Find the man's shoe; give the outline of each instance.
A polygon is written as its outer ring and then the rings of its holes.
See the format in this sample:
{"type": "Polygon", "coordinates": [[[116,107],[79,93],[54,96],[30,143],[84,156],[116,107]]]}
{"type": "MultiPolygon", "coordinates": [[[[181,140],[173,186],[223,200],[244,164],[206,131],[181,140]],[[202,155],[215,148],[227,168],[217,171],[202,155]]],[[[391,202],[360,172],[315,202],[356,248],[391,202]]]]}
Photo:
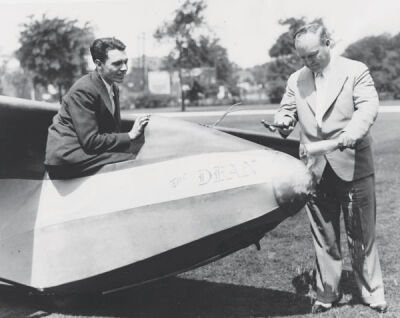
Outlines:
{"type": "Polygon", "coordinates": [[[311,313],[315,314],[318,313],[322,313],[327,311],[331,309],[332,308],[332,304],[330,303],[323,303],[317,300],[318,301],[315,301],[312,307],[311,312],[311,313]]]}
{"type": "Polygon", "coordinates": [[[386,313],[388,310],[388,306],[386,302],[378,304],[369,304],[369,307],[375,311],[379,313],[386,313]]]}

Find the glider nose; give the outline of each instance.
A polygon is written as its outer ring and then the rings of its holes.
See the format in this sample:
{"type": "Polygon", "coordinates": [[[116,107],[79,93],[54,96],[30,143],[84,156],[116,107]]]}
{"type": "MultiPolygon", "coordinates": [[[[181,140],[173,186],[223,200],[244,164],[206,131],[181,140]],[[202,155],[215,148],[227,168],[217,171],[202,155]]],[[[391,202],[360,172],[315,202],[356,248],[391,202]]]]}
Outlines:
{"type": "Polygon", "coordinates": [[[279,169],[274,170],[275,177],[273,183],[274,194],[277,202],[281,207],[288,208],[294,213],[301,209],[305,204],[308,198],[312,192],[314,187],[313,179],[311,174],[304,164],[300,161],[293,158],[287,155],[283,156],[279,155],[276,162],[279,162],[279,169]]]}

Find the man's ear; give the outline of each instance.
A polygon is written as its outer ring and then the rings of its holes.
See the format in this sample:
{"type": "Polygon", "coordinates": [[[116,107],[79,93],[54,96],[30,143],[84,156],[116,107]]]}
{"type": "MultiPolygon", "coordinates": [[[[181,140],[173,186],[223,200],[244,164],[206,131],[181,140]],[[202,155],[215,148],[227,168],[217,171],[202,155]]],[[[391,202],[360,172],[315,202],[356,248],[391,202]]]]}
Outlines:
{"type": "Polygon", "coordinates": [[[95,61],[94,62],[97,67],[99,67],[103,64],[102,63],[99,59],[95,59],[95,61]]]}

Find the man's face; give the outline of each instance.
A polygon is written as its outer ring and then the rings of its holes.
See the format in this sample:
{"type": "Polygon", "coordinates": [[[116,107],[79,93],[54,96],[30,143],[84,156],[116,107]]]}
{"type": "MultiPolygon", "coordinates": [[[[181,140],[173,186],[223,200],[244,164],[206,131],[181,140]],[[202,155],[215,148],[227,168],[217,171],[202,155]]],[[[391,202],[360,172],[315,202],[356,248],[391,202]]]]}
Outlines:
{"type": "Polygon", "coordinates": [[[307,33],[299,36],[296,40],[295,45],[297,53],[302,60],[305,66],[309,68],[311,71],[316,72],[322,71],[330,62],[330,41],[328,40],[321,44],[319,33],[307,33]]]}
{"type": "Polygon", "coordinates": [[[122,82],[127,72],[127,64],[128,60],[125,51],[121,51],[117,49],[113,49],[108,51],[108,57],[104,63],[99,61],[96,63],[100,72],[100,73],[104,80],[110,84],[114,83],[112,82],[120,83],[122,82]]]}

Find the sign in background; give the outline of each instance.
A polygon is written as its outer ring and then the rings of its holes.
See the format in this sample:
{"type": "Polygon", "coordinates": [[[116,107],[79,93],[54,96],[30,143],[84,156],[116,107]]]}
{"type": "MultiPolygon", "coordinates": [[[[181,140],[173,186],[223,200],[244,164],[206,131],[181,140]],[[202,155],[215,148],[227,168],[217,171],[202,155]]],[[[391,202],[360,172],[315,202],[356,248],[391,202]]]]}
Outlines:
{"type": "Polygon", "coordinates": [[[170,94],[171,92],[170,74],[166,71],[151,71],[149,72],[148,73],[148,87],[150,92],[154,94],[170,94]]]}

